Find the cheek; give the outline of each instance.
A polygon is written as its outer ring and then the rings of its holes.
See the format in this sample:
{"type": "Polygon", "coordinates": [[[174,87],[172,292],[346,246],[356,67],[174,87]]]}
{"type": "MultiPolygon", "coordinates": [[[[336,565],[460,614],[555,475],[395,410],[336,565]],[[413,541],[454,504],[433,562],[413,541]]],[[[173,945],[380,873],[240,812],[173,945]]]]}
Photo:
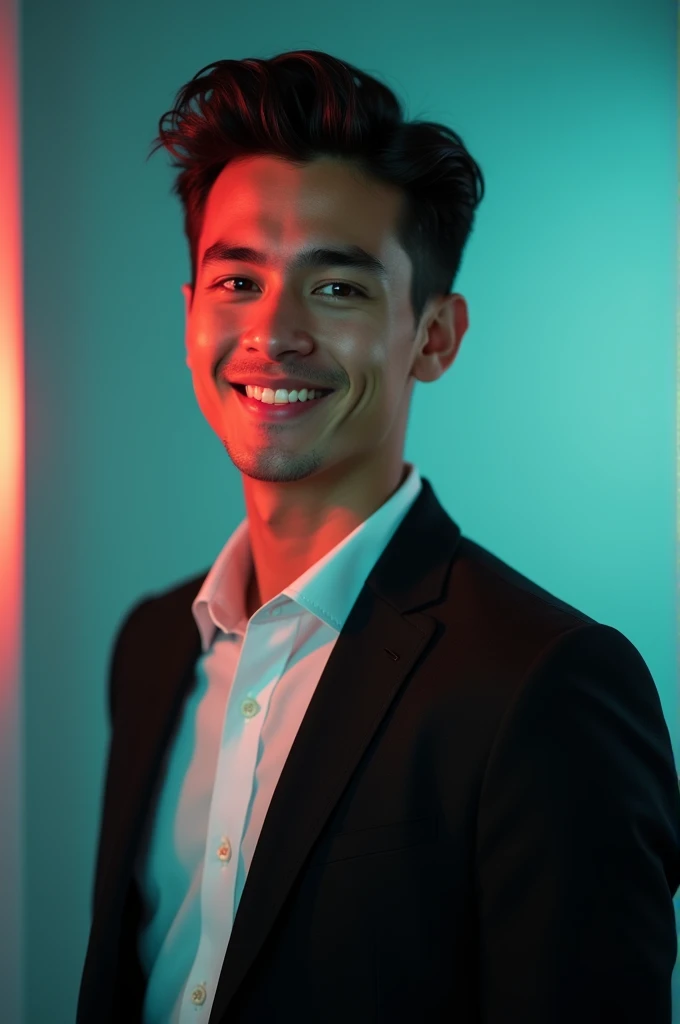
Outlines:
{"type": "Polygon", "coordinates": [[[213,420],[219,413],[221,408],[228,399],[228,395],[222,391],[212,371],[212,365],[205,358],[201,359],[197,352],[193,351],[189,360],[193,390],[200,409],[206,418],[213,420]]]}
{"type": "Polygon", "coordinates": [[[185,332],[185,343],[189,359],[192,365],[199,366],[204,366],[215,357],[220,338],[223,334],[219,324],[205,309],[196,308],[190,323],[185,332]]]}
{"type": "Polygon", "coordinates": [[[355,410],[363,419],[365,429],[372,429],[366,426],[366,419],[374,424],[376,429],[384,422],[393,418],[399,403],[399,390],[396,384],[396,374],[386,365],[372,366],[364,372],[360,391],[355,410]]]}
{"type": "Polygon", "coordinates": [[[364,367],[365,390],[371,403],[381,407],[390,407],[399,402],[403,387],[403,379],[402,356],[395,347],[388,349],[381,347],[373,351],[368,362],[364,367]]]}

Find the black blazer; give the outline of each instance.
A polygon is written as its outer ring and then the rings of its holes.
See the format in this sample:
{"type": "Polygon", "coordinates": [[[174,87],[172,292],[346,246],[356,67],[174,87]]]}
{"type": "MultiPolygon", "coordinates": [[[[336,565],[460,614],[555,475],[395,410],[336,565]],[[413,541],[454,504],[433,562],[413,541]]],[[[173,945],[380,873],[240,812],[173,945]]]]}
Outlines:
{"type": "MultiPolygon", "coordinates": [[[[670,984],[677,946],[672,898],[680,882],[680,796],[671,743],[654,682],[637,648],[615,628],[602,625],[540,588],[463,535],[423,479],[423,490],[372,570],[336,643],[290,752],[264,822],[226,952],[209,1024],[608,1024],[671,1024],[670,984]]],[[[132,871],[158,772],[200,653],[200,638],[190,608],[206,573],[140,603],[131,610],[116,636],[109,676],[111,734],[95,875],[92,924],[79,994],[77,1024],[133,1024],[138,1021],[146,982],[137,957],[137,927],[144,908],[132,871]],[[160,640],[150,651],[147,629],[160,640]]]]}

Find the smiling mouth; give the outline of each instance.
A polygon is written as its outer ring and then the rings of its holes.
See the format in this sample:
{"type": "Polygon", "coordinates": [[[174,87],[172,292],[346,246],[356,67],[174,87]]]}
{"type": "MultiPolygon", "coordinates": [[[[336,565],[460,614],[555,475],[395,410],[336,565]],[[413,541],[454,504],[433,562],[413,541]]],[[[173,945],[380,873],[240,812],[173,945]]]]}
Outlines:
{"type": "MultiPolygon", "coordinates": [[[[314,399],[307,399],[307,401],[313,402],[328,395],[333,393],[333,389],[324,389],[315,387],[315,388],[307,390],[314,390],[317,397],[314,399]]],[[[246,385],[236,383],[232,383],[232,387],[245,397],[249,397],[246,391],[246,385]]],[[[292,402],[267,403],[257,399],[252,399],[260,402],[260,404],[272,406],[278,405],[297,404],[300,400],[298,399],[291,403],[292,402]]],[[[277,389],[271,389],[275,391],[277,389]]]]}
{"type": "Polygon", "coordinates": [[[237,401],[242,404],[247,412],[257,420],[275,422],[281,422],[298,419],[312,413],[316,408],[322,406],[324,400],[336,392],[326,390],[317,398],[291,402],[265,403],[247,395],[244,387],[235,384],[231,385],[238,396],[237,401]]]}

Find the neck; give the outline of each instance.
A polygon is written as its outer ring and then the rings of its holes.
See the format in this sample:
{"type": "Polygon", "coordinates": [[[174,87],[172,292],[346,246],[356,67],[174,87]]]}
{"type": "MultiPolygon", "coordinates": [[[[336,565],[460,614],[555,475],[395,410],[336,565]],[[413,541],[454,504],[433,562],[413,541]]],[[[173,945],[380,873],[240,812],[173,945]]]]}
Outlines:
{"type": "Polygon", "coordinates": [[[271,483],[244,476],[243,480],[253,564],[253,573],[248,583],[247,602],[248,618],[331,550],[387,501],[406,478],[407,468],[401,457],[392,464],[359,468],[335,478],[322,474],[290,483],[271,483]]]}

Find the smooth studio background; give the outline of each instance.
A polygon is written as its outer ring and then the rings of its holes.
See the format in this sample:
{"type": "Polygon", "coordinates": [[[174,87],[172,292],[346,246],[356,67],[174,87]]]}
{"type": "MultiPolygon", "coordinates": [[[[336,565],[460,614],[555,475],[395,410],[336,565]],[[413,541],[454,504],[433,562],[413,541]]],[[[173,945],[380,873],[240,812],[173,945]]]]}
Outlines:
{"type": "Polygon", "coordinates": [[[198,411],[184,357],[182,284],[189,266],[178,201],[168,194],[173,176],[164,151],[144,162],[158,122],[180,85],[217,58],[267,57],[291,49],[323,49],[383,78],[405,102],[407,115],[443,122],[458,130],[485,174],[487,189],[455,288],[469,300],[470,327],[454,366],[438,383],[416,386],[406,450],[466,534],[566,601],[625,633],[640,650],[657,683],[678,758],[680,747],[676,701],[676,334],[677,12],[672,0],[577,0],[557,7],[537,2],[344,3],[340,8],[305,1],[236,5],[147,1],[26,0],[20,8],[27,478],[23,717],[23,992],[26,1024],[72,1022],[88,934],[93,865],[108,739],[105,689],[113,636],[131,602],[208,567],[244,514],[240,476],[198,411]]]}

